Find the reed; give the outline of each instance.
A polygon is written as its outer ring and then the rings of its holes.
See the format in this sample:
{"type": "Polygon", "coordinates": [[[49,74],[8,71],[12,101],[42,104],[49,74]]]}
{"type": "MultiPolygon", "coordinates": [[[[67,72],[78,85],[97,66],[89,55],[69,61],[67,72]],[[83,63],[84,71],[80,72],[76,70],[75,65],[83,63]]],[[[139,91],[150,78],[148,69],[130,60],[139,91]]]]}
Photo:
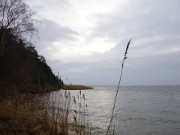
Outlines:
{"type": "Polygon", "coordinates": [[[127,60],[127,55],[129,47],[131,40],[131,38],[127,44],[126,48],[122,62],[120,76],[117,88],[114,100],[114,102],[112,110],[111,118],[106,132],[106,135],[109,133],[111,128],[112,128],[112,132],[114,132],[111,134],[114,134],[115,126],[116,125],[112,126],[112,122],[114,117],[114,111],[116,106],[117,96],[119,91],[122,78],[124,65],[126,58],[127,60]]]}
{"type": "Polygon", "coordinates": [[[74,131],[70,133],[81,135],[82,134],[89,134],[87,135],[91,134],[91,127],[88,117],[87,118],[88,107],[86,103],[86,99],[84,94],[80,90],[78,94],[75,96],[73,96],[73,105],[72,110],[73,108],[72,115],[72,119],[71,124],[72,122],[71,131],[74,131]]]}
{"type": "Polygon", "coordinates": [[[61,89],[68,90],[80,90],[93,89],[93,87],[89,87],[80,85],[65,85],[61,87],[63,88],[61,89]]]}
{"type": "Polygon", "coordinates": [[[47,135],[51,134],[62,135],[75,134],[79,135],[84,134],[89,134],[90,130],[88,122],[88,119],[86,115],[87,106],[85,102],[85,95],[80,92],[78,96],[80,99],[73,99],[70,92],[61,90],[62,91],[57,91],[49,93],[41,93],[37,95],[32,94],[31,100],[29,102],[25,95],[20,94],[16,94],[16,96],[12,97],[0,98],[0,134],[9,135],[19,134],[26,135],[32,134],[39,135],[47,135]],[[77,100],[75,105],[73,100],[77,100]],[[74,120],[70,119],[74,116],[74,120]]]}
{"type": "Polygon", "coordinates": [[[50,124],[44,119],[40,117],[39,117],[26,106],[25,105],[23,101],[23,97],[21,96],[19,96],[15,95],[17,96],[12,98],[12,97],[4,99],[5,98],[1,98],[0,103],[0,134],[7,135],[14,135],[14,134],[19,135],[23,135],[36,134],[34,135],[43,134],[55,134],[54,130],[52,129],[50,124]]]}

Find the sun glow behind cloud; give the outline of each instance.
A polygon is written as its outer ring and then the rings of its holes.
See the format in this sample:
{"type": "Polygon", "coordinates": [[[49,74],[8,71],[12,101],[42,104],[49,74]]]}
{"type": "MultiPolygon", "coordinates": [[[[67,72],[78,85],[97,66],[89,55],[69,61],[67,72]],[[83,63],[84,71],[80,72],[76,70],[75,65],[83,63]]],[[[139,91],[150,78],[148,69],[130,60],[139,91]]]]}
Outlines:
{"type": "Polygon", "coordinates": [[[44,53],[45,51],[47,53],[47,57],[52,60],[60,60],[64,62],[76,61],[83,60],[82,57],[90,56],[94,54],[95,53],[104,53],[108,51],[114,47],[115,45],[114,43],[105,39],[102,39],[98,38],[93,40],[87,41],[83,41],[83,39],[80,40],[82,41],[73,42],[75,41],[68,41],[62,42],[60,41],[52,43],[51,47],[48,47],[44,49],[44,53]]]}
{"type": "Polygon", "coordinates": [[[73,62],[76,58],[78,58],[82,56],[88,56],[93,54],[94,53],[104,53],[108,51],[114,47],[114,46],[118,43],[111,40],[107,37],[92,37],[93,34],[99,20],[98,15],[105,14],[112,14],[116,12],[128,3],[127,0],[111,0],[113,1],[105,0],[85,0],[87,1],[81,0],[72,0],[66,1],[66,2],[62,0],[56,4],[55,0],[51,2],[47,2],[40,5],[40,0],[38,0],[37,3],[39,5],[40,11],[38,11],[40,16],[43,18],[49,19],[55,22],[60,25],[65,26],[78,33],[79,34],[75,36],[76,40],[74,41],[61,41],[63,40],[52,42],[49,48],[49,46],[40,51],[40,53],[47,54],[47,58],[53,60],[53,59],[57,60],[66,61],[65,59],[68,58],[68,59],[72,58],[73,62]]]}

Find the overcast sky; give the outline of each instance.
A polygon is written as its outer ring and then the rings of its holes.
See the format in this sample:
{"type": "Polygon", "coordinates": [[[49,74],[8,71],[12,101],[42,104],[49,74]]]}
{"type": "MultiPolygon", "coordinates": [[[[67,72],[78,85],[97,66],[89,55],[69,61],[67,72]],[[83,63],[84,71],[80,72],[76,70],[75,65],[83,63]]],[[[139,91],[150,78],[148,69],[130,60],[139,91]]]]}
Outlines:
{"type": "Polygon", "coordinates": [[[38,52],[46,58],[48,64],[52,69],[55,74],[59,73],[65,83],[92,85],[117,85],[119,80],[119,76],[121,68],[121,63],[126,45],[130,38],[132,39],[128,54],[128,58],[125,64],[122,82],[123,85],[180,85],[180,4],[180,0],[27,0],[28,5],[34,10],[41,21],[41,26],[39,34],[40,39],[36,40],[34,43],[38,52]]]}

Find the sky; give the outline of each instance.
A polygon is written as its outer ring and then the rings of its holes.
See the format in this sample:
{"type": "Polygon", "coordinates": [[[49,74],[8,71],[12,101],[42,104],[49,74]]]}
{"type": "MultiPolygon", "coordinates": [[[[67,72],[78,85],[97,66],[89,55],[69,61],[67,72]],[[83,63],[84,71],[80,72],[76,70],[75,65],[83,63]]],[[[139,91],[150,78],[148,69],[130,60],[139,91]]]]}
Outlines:
{"type": "Polygon", "coordinates": [[[105,86],[116,86],[119,80],[122,60],[126,46],[129,40],[132,39],[128,53],[128,58],[125,62],[122,80],[122,85],[180,85],[180,13],[180,0],[50,0],[25,0],[31,9],[37,13],[36,17],[40,20],[41,24],[39,28],[39,38],[33,41],[39,53],[45,57],[48,65],[51,67],[53,72],[57,75],[58,73],[66,84],[100,85],[105,86]]]}

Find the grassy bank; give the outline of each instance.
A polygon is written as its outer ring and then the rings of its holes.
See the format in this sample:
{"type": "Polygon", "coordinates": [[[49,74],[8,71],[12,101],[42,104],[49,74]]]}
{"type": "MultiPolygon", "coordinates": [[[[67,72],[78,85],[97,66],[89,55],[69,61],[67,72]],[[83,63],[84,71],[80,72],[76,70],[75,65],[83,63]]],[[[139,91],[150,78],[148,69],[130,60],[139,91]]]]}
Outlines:
{"type": "Polygon", "coordinates": [[[61,89],[68,90],[80,90],[93,89],[93,87],[91,87],[80,85],[65,85],[61,87],[63,88],[61,89]]]}
{"type": "Polygon", "coordinates": [[[43,134],[41,135],[50,134],[54,134],[56,133],[52,126],[49,124],[46,118],[39,114],[40,115],[35,114],[31,108],[25,105],[24,105],[23,101],[22,96],[18,96],[14,98],[10,98],[2,99],[1,97],[0,106],[0,134],[7,135],[26,135],[33,134],[38,135],[43,134]]]}
{"type": "Polygon", "coordinates": [[[21,94],[17,94],[16,96],[3,98],[0,97],[0,134],[7,135],[54,135],[83,134],[90,134],[90,126],[89,121],[86,115],[87,106],[85,102],[85,95],[81,93],[75,97],[76,96],[71,96],[70,92],[64,91],[55,92],[51,93],[45,93],[38,95],[31,95],[33,96],[28,98],[31,98],[36,96],[38,97],[33,99],[36,99],[27,102],[27,98],[21,94]]]}

